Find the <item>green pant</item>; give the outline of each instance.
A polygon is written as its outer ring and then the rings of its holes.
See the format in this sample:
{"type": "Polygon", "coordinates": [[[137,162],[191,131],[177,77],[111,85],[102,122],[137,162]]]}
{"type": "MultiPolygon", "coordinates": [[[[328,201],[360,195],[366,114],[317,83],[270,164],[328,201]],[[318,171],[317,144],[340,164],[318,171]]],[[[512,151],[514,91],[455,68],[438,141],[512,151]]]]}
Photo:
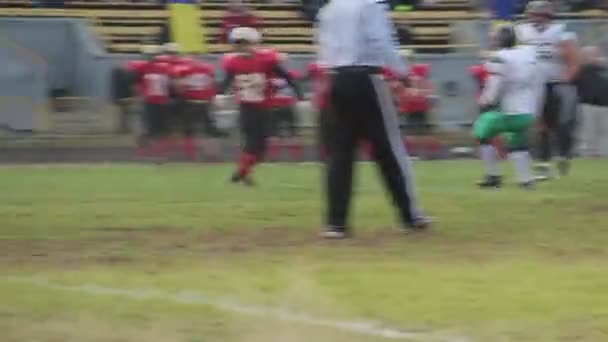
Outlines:
{"type": "Polygon", "coordinates": [[[517,114],[509,115],[499,112],[492,111],[484,113],[475,121],[473,133],[475,137],[482,142],[486,142],[503,133],[507,141],[507,146],[509,150],[519,150],[528,149],[528,131],[534,121],[534,116],[531,114],[517,114]]]}

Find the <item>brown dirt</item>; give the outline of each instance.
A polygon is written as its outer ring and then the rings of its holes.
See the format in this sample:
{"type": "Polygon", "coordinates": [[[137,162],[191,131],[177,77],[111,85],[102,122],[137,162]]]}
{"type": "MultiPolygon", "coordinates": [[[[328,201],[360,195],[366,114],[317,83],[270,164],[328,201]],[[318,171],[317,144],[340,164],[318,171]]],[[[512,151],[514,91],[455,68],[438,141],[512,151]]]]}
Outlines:
{"type": "Polygon", "coordinates": [[[249,229],[209,232],[202,233],[176,228],[141,228],[115,227],[98,229],[93,237],[68,240],[0,240],[0,265],[21,266],[56,266],[64,268],[75,268],[91,265],[127,265],[135,262],[148,261],[167,261],[174,257],[195,255],[220,257],[235,254],[258,252],[285,251],[337,245],[344,247],[363,248],[385,247],[404,238],[398,230],[389,228],[368,232],[362,232],[350,239],[342,241],[326,241],[317,236],[316,232],[306,229],[300,229],[272,227],[260,229],[249,229]]]}

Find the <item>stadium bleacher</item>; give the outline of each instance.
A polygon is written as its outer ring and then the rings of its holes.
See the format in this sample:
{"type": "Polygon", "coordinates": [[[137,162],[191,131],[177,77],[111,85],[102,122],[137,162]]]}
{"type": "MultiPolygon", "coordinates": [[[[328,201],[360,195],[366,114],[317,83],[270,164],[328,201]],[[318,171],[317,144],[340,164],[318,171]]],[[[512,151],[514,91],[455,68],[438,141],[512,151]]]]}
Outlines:
{"type": "MultiPolygon", "coordinates": [[[[129,53],[137,52],[141,44],[152,42],[158,38],[163,25],[168,20],[168,12],[157,0],[140,1],[66,0],[64,9],[50,9],[32,8],[31,1],[21,0],[0,0],[0,16],[55,16],[78,17],[88,20],[105,43],[109,51],[129,53]]],[[[456,48],[475,47],[466,45],[459,45],[451,43],[451,22],[484,18],[482,14],[471,9],[470,0],[438,0],[429,5],[425,5],[411,11],[393,11],[393,19],[398,24],[407,23],[412,33],[413,45],[404,47],[421,52],[449,52],[456,48]]],[[[250,2],[250,6],[262,21],[265,42],[281,51],[295,53],[306,53],[315,51],[312,24],[303,18],[298,5],[293,3],[266,3],[250,2]]],[[[219,43],[222,20],[228,5],[227,1],[205,1],[202,5],[201,25],[205,27],[207,45],[211,52],[223,52],[229,50],[229,45],[219,43]]],[[[569,17],[595,17],[606,16],[602,11],[588,11],[583,13],[573,14],[569,17]]]]}

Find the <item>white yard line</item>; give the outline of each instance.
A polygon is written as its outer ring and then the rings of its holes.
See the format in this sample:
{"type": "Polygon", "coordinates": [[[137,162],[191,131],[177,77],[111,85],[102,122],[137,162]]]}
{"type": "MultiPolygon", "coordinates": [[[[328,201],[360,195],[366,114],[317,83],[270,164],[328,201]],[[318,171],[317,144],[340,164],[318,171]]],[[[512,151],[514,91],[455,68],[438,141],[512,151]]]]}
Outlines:
{"type": "Polygon", "coordinates": [[[70,285],[64,285],[52,282],[47,279],[41,278],[8,276],[1,278],[8,282],[24,284],[62,291],[85,294],[93,296],[109,296],[120,297],[137,300],[162,300],[174,303],[209,306],[223,311],[257,317],[262,317],[271,319],[334,329],[356,334],[393,339],[399,339],[421,341],[464,342],[471,342],[468,338],[453,336],[447,336],[443,334],[430,332],[412,332],[384,327],[380,324],[367,321],[349,321],[329,320],[315,317],[310,315],[291,312],[280,308],[252,306],[242,304],[234,301],[205,296],[199,293],[187,291],[172,293],[146,289],[129,289],[108,287],[92,284],[70,285]]]}

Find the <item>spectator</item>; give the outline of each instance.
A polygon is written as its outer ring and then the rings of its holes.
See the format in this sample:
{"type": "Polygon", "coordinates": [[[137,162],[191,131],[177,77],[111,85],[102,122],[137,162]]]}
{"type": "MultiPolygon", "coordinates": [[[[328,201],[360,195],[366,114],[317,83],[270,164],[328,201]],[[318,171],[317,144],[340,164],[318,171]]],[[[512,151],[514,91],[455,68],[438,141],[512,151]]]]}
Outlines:
{"type": "Polygon", "coordinates": [[[430,79],[430,64],[416,64],[411,67],[409,78],[410,80],[410,86],[408,89],[408,108],[407,125],[410,129],[411,133],[422,135],[430,133],[429,117],[435,95],[435,91],[432,83],[430,79]]]}
{"type": "Polygon", "coordinates": [[[583,65],[581,68],[577,84],[583,105],[581,110],[582,114],[582,126],[579,132],[580,151],[582,155],[595,157],[598,156],[608,156],[608,100],[606,100],[605,92],[608,87],[608,69],[606,61],[599,48],[593,46],[582,48],[582,59],[583,65]]]}
{"type": "Polygon", "coordinates": [[[220,42],[227,43],[230,32],[235,28],[240,27],[252,27],[258,29],[260,25],[257,17],[240,1],[232,1],[225,14],[222,25],[222,33],[220,38],[220,42]]]}

